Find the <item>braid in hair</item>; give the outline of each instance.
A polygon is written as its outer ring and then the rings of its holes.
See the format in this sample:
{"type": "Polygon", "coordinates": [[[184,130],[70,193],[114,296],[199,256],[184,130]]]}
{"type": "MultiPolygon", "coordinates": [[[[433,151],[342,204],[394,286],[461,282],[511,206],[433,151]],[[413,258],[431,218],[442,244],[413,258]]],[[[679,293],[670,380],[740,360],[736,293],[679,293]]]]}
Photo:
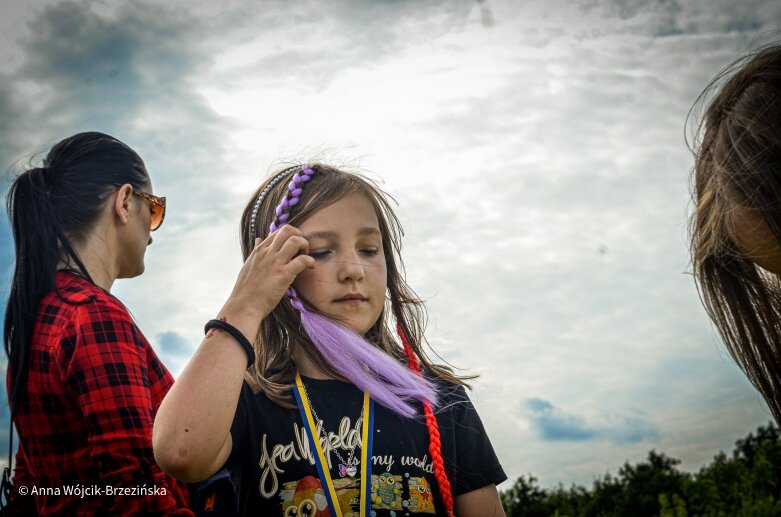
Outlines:
{"type": "MultiPolygon", "coordinates": [[[[431,405],[428,401],[424,400],[423,403],[424,413],[430,441],[429,446],[429,452],[432,458],[434,472],[447,513],[448,517],[455,517],[453,499],[451,489],[451,485],[444,467],[444,461],[441,452],[441,439],[438,424],[431,405]]],[[[408,358],[409,368],[418,375],[422,375],[418,360],[400,323],[397,323],[397,332],[403,344],[404,350],[408,358]]]]}
{"type": "Polygon", "coordinates": [[[263,201],[270,191],[280,182],[300,167],[299,166],[295,166],[283,170],[274,177],[259,194],[254,205],[250,221],[250,234],[252,240],[257,236],[257,228],[256,226],[259,209],[263,201]]]}
{"type": "MultiPolygon", "coordinates": [[[[304,185],[315,175],[315,171],[307,165],[303,165],[300,172],[294,174],[288,186],[289,193],[285,196],[276,209],[276,215],[275,219],[270,226],[270,232],[272,233],[287,223],[290,217],[290,211],[299,201],[304,185]]],[[[305,308],[294,288],[291,286],[286,293],[293,307],[301,313],[307,312],[305,308]]]]}

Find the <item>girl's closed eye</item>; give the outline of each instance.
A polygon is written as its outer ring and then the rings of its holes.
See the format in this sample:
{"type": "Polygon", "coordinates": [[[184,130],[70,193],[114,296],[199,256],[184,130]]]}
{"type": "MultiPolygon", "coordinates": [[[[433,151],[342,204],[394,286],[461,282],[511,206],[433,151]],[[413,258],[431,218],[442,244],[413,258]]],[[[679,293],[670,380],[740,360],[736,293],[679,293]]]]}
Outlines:
{"type": "Polygon", "coordinates": [[[318,250],[314,251],[310,251],[309,253],[309,257],[310,256],[316,260],[324,259],[325,258],[331,253],[330,250],[318,250]]]}
{"type": "Polygon", "coordinates": [[[364,248],[360,249],[360,252],[365,255],[370,256],[376,256],[379,252],[379,248],[375,247],[366,247],[368,248],[364,248]]]}

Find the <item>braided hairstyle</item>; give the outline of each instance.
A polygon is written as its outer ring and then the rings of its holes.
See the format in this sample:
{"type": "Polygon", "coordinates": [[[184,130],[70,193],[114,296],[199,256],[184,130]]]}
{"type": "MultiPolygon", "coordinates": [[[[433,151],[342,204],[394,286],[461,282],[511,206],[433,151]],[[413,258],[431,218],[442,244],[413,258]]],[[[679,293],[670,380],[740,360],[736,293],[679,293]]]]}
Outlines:
{"type": "MultiPolygon", "coordinates": [[[[440,492],[448,515],[454,517],[454,504],[452,495],[451,486],[444,467],[444,462],[441,451],[441,439],[438,424],[431,405],[428,401],[422,400],[426,424],[429,436],[429,452],[432,458],[435,477],[439,486],[440,492]]],[[[419,375],[423,375],[420,368],[418,359],[413,350],[400,323],[397,326],[397,332],[403,344],[405,352],[408,358],[408,364],[411,370],[419,375]]]]}
{"type": "Polygon", "coordinates": [[[90,281],[91,277],[74,248],[74,244],[82,244],[97,220],[104,203],[102,195],[119,185],[127,183],[139,188],[149,180],[143,161],[130,147],[108,135],[95,132],[87,132],[74,135],[57,143],[44,158],[42,166],[26,170],[15,179],[10,188],[7,199],[7,205],[15,246],[15,269],[5,316],[4,345],[9,362],[10,382],[9,404],[12,414],[23,401],[29,361],[29,350],[39,303],[46,293],[54,291],[67,303],[79,303],[64,298],[55,285],[55,274],[61,261],[70,264],[81,275],[90,281]]]}

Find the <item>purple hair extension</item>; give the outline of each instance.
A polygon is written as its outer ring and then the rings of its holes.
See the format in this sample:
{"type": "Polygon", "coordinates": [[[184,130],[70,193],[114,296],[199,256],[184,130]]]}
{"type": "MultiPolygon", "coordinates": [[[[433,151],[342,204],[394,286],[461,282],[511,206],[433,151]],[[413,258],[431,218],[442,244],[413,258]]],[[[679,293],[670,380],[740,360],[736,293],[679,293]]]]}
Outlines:
{"type": "MultiPolygon", "coordinates": [[[[380,404],[405,417],[413,417],[417,411],[411,402],[420,400],[436,404],[436,393],[431,383],[404,366],[352,330],[329,318],[306,309],[292,286],[286,293],[293,307],[299,311],[304,329],[312,342],[333,368],[360,389],[367,392],[380,404]]],[[[269,226],[272,233],[288,222],[290,209],[298,203],[304,184],[314,176],[316,171],[304,164],[299,172],[295,173],[288,186],[288,193],[276,209],[276,220],[269,226]]]]}

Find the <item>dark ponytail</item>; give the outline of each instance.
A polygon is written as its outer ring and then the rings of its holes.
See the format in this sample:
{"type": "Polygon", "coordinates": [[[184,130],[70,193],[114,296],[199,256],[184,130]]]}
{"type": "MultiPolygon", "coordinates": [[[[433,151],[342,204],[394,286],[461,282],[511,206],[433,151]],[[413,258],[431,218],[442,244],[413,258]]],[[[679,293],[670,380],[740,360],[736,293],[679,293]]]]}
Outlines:
{"type": "Polygon", "coordinates": [[[4,342],[11,382],[8,399],[12,414],[23,401],[29,361],[29,350],[39,305],[45,294],[54,290],[65,301],[70,303],[55,287],[55,273],[61,260],[74,266],[77,272],[90,281],[91,277],[72,245],[83,243],[96,222],[104,202],[104,195],[116,186],[129,183],[138,188],[149,180],[143,161],[133,150],[113,137],[100,133],[90,132],[77,134],[56,144],[45,158],[42,167],[29,169],[18,176],[11,186],[7,199],[7,205],[15,246],[15,269],[5,317],[4,342]]]}

